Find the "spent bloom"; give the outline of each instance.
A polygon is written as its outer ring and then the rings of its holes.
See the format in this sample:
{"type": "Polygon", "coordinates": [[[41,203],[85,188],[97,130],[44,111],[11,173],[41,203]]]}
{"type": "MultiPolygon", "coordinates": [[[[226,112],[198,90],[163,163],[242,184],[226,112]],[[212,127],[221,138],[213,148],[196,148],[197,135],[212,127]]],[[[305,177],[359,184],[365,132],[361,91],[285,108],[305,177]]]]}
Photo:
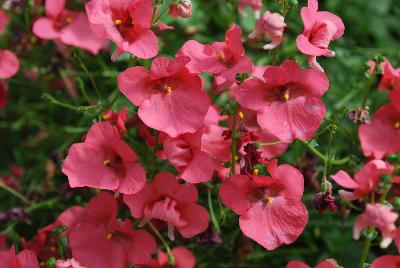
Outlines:
{"type": "Polygon", "coordinates": [[[8,99],[7,101],[8,92],[7,94],[8,89],[8,85],[5,83],[1,81],[0,82],[0,109],[1,109],[7,106],[8,99]]]}
{"type": "Polygon", "coordinates": [[[152,182],[147,184],[138,194],[124,195],[124,201],[129,207],[133,217],[142,219],[141,226],[153,219],[161,220],[167,223],[168,229],[168,235],[171,240],[174,240],[174,229],[176,228],[184,238],[188,238],[192,237],[206,230],[208,226],[208,211],[203,207],[197,204],[198,194],[196,187],[191,184],[179,184],[179,181],[170,173],[158,173],[152,182]]]}
{"type": "Polygon", "coordinates": [[[264,80],[257,78],[250,78],[243,82],[235,91],[235,97],[239,104],[247,108],[257,112],[257,122],[262,129],[286,143],[290,143],[296,138],[303,140],[308,140],[313,136],[319,127],[326,113],[325,107],[321,98],[328,89],[329,85],[329,81],[326,75],[318,70],[308,69],[303,70],[295,61],[287,60],[280,66],[268,66],[263,75],[264,80]]]}
{"type": "Polygon", "coordinates": [[[94,33],[103,38],[113,41],[117,47],[112,57],[113,60],[117,59],[120,55],[126,52],[130,53],[137,57],[147,59],[156,56],[158,52],[158,43],[156,35],[151,31],[152,23],[153,9],[151,0],[114,1],[106,0],[93,0],[86,4],[86,9],[90,25],[94,33]]]}
{"type": "Polygon", "coordinates": [[[304,183],[304,179],[300,172],[295,168],[287,164],[277,166],[277,161],[273,160],[268,165],[268,171],[271,176],[254,175],[250,177],[243,175],[234,175],[226,179],[223,183],[220,189],[220,197],[223,203],[235,212],[240,215],[239,222],[240,228],[244,234],[258,243],[267,249],[272,250],[284,244],[289,244],[294,242],[302,232],[305,227],[308,220],[308,212],[301,200],[303,193],[304,183]]]}
{"type": "Polygon", "coordinates": [[[283,35],[286,24],[284,21],[284,17],[278,13],[273,13],[266,11],[261,18],[257,21],[256,26],[252,33],[249,34],[249,38],[255,38],[259,36],[265,39],[267,38],[271,40],[271,43],[264,45],[262,49],[271,50],[275,48],[280,45],[283,39],[283,35]]]}
{"type": "Polygon", "coordinates": [[[380,176],[386,174],[391,174],[393,171],[393,167],[389,164],[381,160],[372,160],[362,167],[355,175],[353,180],[345,171],[341,170],[335,174],[330,177],[336,182],[336,183],[345,188],[353,190],[353,192],[349,192],[344,190],[339,190],[339,194],[344,198],[348,200],[356,200],[370,194],[375,188],[380,181],[380,176]]]}
{"type": "Polygon", "coordinates": [[[328,49],[330,42],[339,38],[344,34],[345,27],[340,17],[326,11],[318,11],[318,0],[308,0],[308,6],[301,9],[301,15],[304,26],[304,32],[298,36],[296,40],[298,49],[304,54],[308,55],[308,62],[310,67],[323,71],[322,67],[319,64],[316,59],[317,56],[335,57],[335,52],[328,49]]]}
{"type": "Polygon", "coordinates": [[[191,17],[192,13],[192,4],[191,0],[180,0],[179,3],[174,3],[171,5],[170,6],[168,12],[171,17],[176,18],[180,17],[184,18],[188,18],[191,17]]]}
{"type": "Polygon", "coordinates": [[[0,79],[6,79],[10,78],[15,75],[18,71],[20,66],[18,58],[9,50],[1,50],[0,48],[0,79]]]}
{"type": "Polygon", "coordinates": [[[199,76],[189,72],[185,65],[191,60],[187,57],[178,57],[172,60],[162,57],[155,59],[152,63],[150,71],[140,66],[128,68],[118,76],[118,84],[121,91],[131,102],[139,107],[138,114],[141,120],[149,127],[165,132],[173,138],[185,133],[195,133],[201,126],[210,104],[209,98],[203,89],[203,82],[199,76]]]}
{"type": "Polygon", "coordinates": [[[73,144],[70,149],[62,167],[63,173],[68,176],[69,183],[72,188],[77,187],[93,187],[101,189],[106,189],[128,194],[136,193],[144,187],[146,180],[146,176],[145,171],[141,165],[137,163],[137,156],[125,141],[121,138],[117,128],[108,122],[101,122],[93,125],[87,134],[84,142],[73,144]]]}
{"type": "Polygon", "coordinates": [[[65,0],[45,0],[45,16],[39,18],[34,22],[32,30],[35,35],[42,39],[59,40],[64,44],[79,47],[87,50],[96,55],[103,46],[104,40],[95,35],[90,28],[87,17],[84,12],[78,12],[70,11],[65,9],[65,0]]]}

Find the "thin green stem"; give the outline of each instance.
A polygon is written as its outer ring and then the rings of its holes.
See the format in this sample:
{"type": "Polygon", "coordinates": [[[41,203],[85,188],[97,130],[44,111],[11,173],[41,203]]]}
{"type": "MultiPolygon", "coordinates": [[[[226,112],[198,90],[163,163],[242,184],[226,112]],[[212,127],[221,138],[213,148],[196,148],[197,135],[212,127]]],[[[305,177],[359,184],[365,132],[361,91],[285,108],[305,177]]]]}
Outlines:
{"type": "MultiPolygon", "coordinates": [[[[365,239],[364,245],[360,258],[359,264],[359,268],[363,268],[365,267],[365,263],[368,256],[369,251],[371,244],[372,239],[371,238],[367,236],[366,241],[365,239]]],[[[370,233],[375,228],[371,227],[370,227],[368,231],[370,233]]]]}
{"type": "Polygon", "coordinates": [[[268,143],[258,142],[255,144],[258,146],[270,146],[284,143],[281,141],[276,141],[274,142],[266,142],[268,143]]]}
{"type": "Polygon", "coordinates": [[[21,193],[9,186],[2,181],[0,179],[0,188],[1,188],[13,195],[19,199],[26,204],[28,204],[29,205],[33,203],[21,193]]]}
{"type": "Polygon", "coordinates": [[[159,19],[163,16],[170,6],[171,5],[176,1],[174,0],[169,0],[168,4],[166,4],[164,5],[162,10],[156,15],[158,16],[155,16],[152,23],[153,25],[158,22],[159,19]]]}
{"type": "Polygon", "coordinates": [[[235,104],[234,110],[232,123],[231,140],[231,166],[230,175],[231,175],[235,174],[236,170],[235,171],[236,167],[237,147],[236,140],[237,133],[236,135],[237,116],[237,105],[235,104]]]}
{"type": "Polygon", "coordinates": [[[373,83],[376,75],[375,76],[375,71],[374,73],[370,75],[365,89],[364,92],[364,94],[361,106],[362,108],[366,108],[366,104],[369,97],[369,96],[371,89],[373,83]]]}
{"type": "Polygon", "coordinates": [[[329,161],[330,164],[335,165],[341,165],[345,164],[350,161],[351,158],[349,156],[344,158],[335,160],[336,159],[329,159],[323,154],[314,147],[309,144],[309,143],[305,141],[301,141],[307,148],[319,158],[323,161],[329,161]]]}
{"type": "Polygon", "coordinates": [[[211,191],[213,190],[210,188],[208,188],[208,194],[207,196],[208,200],[208,204],[211,217],[211,221],[216,231],[219,233],[221,232],[220,226],[216,217],[215,214],[213,207],[211,195],[212,195],[211,191]]]}
{"type": "Polygon", "coordinates": [[[48,101],[53,104],[78,112],[84,112],[88,110],[96,108],[99,106],[98,104],[86,106],[75,106],[58,100],[49,94],[48,93],[44,93],[40,96],[44,99],[48,101]]]}
{"type": "Polygon", "coordinates": [[[77,60],[78,58],[79,64],[79,66],[83,69],[85,73],[88,77],[99,99],[102,99],[101,94],[93,77],[88,70],[86,66],[82,60],[75,51],[74,55],[77,60]]]}
{"type": "Polygon", "coordinates": [[[169,246],[167,242],[164,238],[151,222],[149,222],[148,225],[154,233],[160,240],[163,244],[166,250],[166,251],[168,258],[168,264],[171,265],[175,265],[175,259],[169,246]]]}

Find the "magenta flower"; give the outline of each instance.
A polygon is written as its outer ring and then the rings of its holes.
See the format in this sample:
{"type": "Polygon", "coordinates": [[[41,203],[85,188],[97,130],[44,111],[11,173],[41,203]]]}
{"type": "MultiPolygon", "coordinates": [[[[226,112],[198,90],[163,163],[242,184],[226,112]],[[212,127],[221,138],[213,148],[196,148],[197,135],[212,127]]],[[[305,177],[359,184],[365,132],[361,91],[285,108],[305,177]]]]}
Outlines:
{"type": "Polygon", "coordinates": [[[141,230],[136,231],[132,229],[132,224],[129,220],[123,221],[116,219],[118,210],[117,203],[111,194],[103,192],[91,200],[84,209],[83,215],[79,214],[81,218],[78,224],[71,228],[69,235],[70,244],[73,258],[83,266],[90,268],[123,268],[127,264],[145,264],[151,259],[151,255],[156,249],[156,243],[154,239],[148,232],[141,230]]]}
{"type": "Polygon", "coordinates": [[[373,205],[367,203],[365,212],[364,212],[356,218],[353,230],[353,238],[357,241],[360,237],[361,232],[364,228],[371,227],[375,227],[381,232],[382,238],[380,245],[381,248],[385,248],[389,246],[392,242],[395,236],[396,232],[396,228],[395,223],[398,217],[398,214],[390,211],[392,210],[385,205],[381,204],[377,204],[373,205]]]}
{"type": "Polygon", "coordinates": [[[304,54],[308,55],[308,62],[310,67],[323,71],[323,69],[316,60],[317,56],[335,57],[335,52],[328,49],[330,42],[339,38],[344,34],[345,27],[340,17],[326,11],[318,11],[318,0],[308,0],[308,6],[301,9],[301,15],[304,25],[304,30],[302,34],[298,36],[296,40],[298,49],[304,54]]]}
{"type": "Polygon", "coordinates": [[[20,66],[18,58],[10,51],[8,50],[1,50],[0,48],[0,79],[6,79],[10,78],[15,75],[18,71],[20,66]]]}
{"type": "Polygon", "coordinates": [[[82,12],[74,12],[65,9],[65,0],[46,0],[45,5],[46,16],[38,18],[34,23],[32,30],[35,35],[42,39],[51,40],[61,40],[62,43],[82,48],[89,51],[94,54],[97,54],[102,47],[104,42],[104,40],[95,35],[90,28],[86,15],[82,12]]]}
{"type": "Polygon", "coordinates": [[[343,169],[331,177],[336,183],[345,188],[354,190],[350,192],[343,190],[339,190],[339,194],[344,198],[348,200],[356,200],[370,194],[375,188],[380,181],[380,176],[384,174],[391,174],[393,171],[393,167],[389,164],[381,160],[372,160],[362,167],[359,172],[355,173],[354,181],[343,169]]]}
{"type": "Polygon", "coordinates": [[[9,21],[9,18],[7,14],[4,10],[0,9],[0,33],[4,33],[6,30],[7,25],[9,21]]]}
{"type": "Polygon", "coordinates": [[[179,173],[179,177],[191,183],[196,183],[205,182],[210,180],[214,170],[214,164],[210,156],[205,152],[201,150],[201,139],[203,132],[199,130],[193,134],[187,133],[188,134],[183,134],[175,138],[168,137],[164,140],[163,149],[166,159],[176,168],[179,173]]]}
{"type": "Polygon", "coordinates": [[[306,225],[308,220],[308,213],[305,205],[301,202],[304,186],[304,178],[298,170],[289,165],[283,165],[277,166],[277,160],[268,163],[268,170],[271,176],[261,176],[255,175],[251,178],[243,175],[234,175],[226,179],[223,183],[220,189],[220,197],[223,203],[235,212],[240,215],[239,222],[240,228],[244,234],[258,243],[267,249],[272,250],[284,244],[289,244],[294,242],[302,232],[306,225]]]}
{"type": "Polygon", "coordinates": [[[192,4],[191,0],[180,0],[180,2],[178,3],[174,3],[171,5],[170,6],[168,12],[171,17],[176,19],[177,17],[187,18],[191,17],[192,13],[192,4]]]}
{"type": "Polygon", "coordinates": [[[39,264],[36,256],[33,251],[27,250],[23,250],[19,253],[17,254],[16,255],[14,246],[9,250],[0,250],[0,267],[3,268],[39,268],[39,264]]]}
{"type": "Polygon", "coordinates": [[[268,11],[266,11],[261,18],[257,21],[256,26],[252,33],[250,33],[248,37],[251,38],[261,37],[265,39],[267,38],[271,39],[271,43],[263,46],[263,49],[270,50],[275,48],[280,45],[283,39],[283,34],[285,26],[286,28],[286,24],[284,21],[284,17],[278,13],[271,13],[268,11]]]}
{"type": "Polygon", "coordinates": [[[116,44],[117,49],[112,56],[113,61],[125,52],[130,53],[137,57],[147,59],[156,56],[158,52],[158,44],[156,35],[151,31],[153,14],[152,13],[152,0],[134,0],[130,1],[108,0],[93,0],[86,4],[86,10],[92,30],[101,37],[112,41],[116,44]]]}
{"type": "Polygon", "coordinates": [[[146,176],[145,171],[142,166],[137,163],[137,157],[127,143],[121,139],[120,135],[116,127],[107,122],[103,122],[94,124],[89,131],[84,142],[73,144],[70,149],[62,168],[63,173],[68,176],[69,183],[72,188],[77,187],[92,187],[117,191],[121,193],[130,194],[139,192],[144,186],[146,182],[146,176]]]}
{"type": "Polygon", "coordinates": [[[141,120],[149,127],[165,132],[173,138],[185,133],[195,133],[201,126],[210,104],[209,98],[203,90],[203,86],[201,78],[197,75],[191,74],[185,66],[190,59],[187,57],[178,57],[173,60],[170,60],[164,57],[158,57],[153,62],[149,72],[143,67],[135,67],[129,68],[123,72],[118,77],[118,84],[121,91],[131,102],[139,107],[138,114],[141,120]]]}
{"type": "Polygon", "coordinates": [[[239,73],[251,72],[252,68],[252,62],[250,58],[244,55],[244,49],[242,45],[242,40],[241,38],[242,32],[241,28],[234,24],[227,32],[225,42],[216,42],[210,45],[204,45],[194,40],[190,40],[185,43],[182,48],[178,51],[177,55],[182,55],[190,57],[191,61],[186,65],[190,72],[197,73],[208,72],[222,77],[225,82],[218,86],[222,88],[228,87],[236,82],[236,74],[239,73]]]}
{"type": "Polygon", "coordinates": [[[204,231],[208,226],[208,211],[203,207],[197,204],[198,194],[196,187],[191,184],[179,184],[178,180],[170,173],[158,173],[152,182],[147,184],[140,193],[129,195],[124,195],[124,201],[129,207],[133,217],[142,219],[141,226],[153,219],[160,220],[166,222],[168,226],[168,235],[171,240],[174,240],[174,229],[176,228],[184,238],[188,238],[192,237],[204,231]]]}
{"type": "Polygon", "coordinates": [[[374,115],[370,123],[368,124],[362,124],[359,129],[359,136],[363,152],[365,156],[380,159],[391,153],[395,153],[400,151],[400,90],[392,90],[389,95],[391,103],[381,106],[374,115]]]}
{"type": "Polygon", "coordinates": [[[386,256],[382,256],[374,260],[370,267],[371,268],[396,268],[400,267],[400,256],[390,255],[384,255],[386,256]]]}
{"type": "Polygon", "coordinates": [[[299,66],[295,61],[286,60],[280,67],[272,66],[268,66],[263,74],[264,80],[253,78],[247,80],[238,87],[235,91],[235,97],[239,104],[251,110],[257,111],[257,120],[259,125],[262,129],[286,143],[290,143],[296,138],[303,140],[308,140],[313,136],[319,127],[326,113],[324,104],[321,99],[322,95],[328,90],[329,85],[329,81],[326,75],[322,72],[310,69],[301,70],[299,66]]]}
{"type": "Polygon", "coordinates": [[[260,17],[260,11],[262,7],[262,0],[239,0],[238,3],[238,11],[240,15],[244,16],[246,15],[245,10],[246,7],[249,7],[253,9],[255,17],[258,18],[260,17]]]}

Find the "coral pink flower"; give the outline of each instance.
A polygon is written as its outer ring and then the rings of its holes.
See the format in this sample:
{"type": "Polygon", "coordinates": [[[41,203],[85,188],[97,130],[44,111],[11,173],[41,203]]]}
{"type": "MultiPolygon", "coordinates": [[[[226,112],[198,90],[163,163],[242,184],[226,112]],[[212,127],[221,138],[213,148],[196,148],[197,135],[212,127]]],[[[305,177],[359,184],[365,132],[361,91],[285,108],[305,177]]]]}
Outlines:
{"type": "Polygon", "coordinates": [[[183,237],[188,238],[192,237],[204,231],[208,226],[208,211],[203,207],[197,204],[198,194],[196,187],[191,184],[179,184],[178,180],[170,173],[160,173],[155,176],[153,181],[145,186],[143,190],[136,194],[130,195],[124,195],[124,202],[129,206],[132,216],[136,218],[142,218],[142,226],[152,219],[156,219],[166,222],[168,226],[168,235],[171,240],[174,240],[174,227],[178,230],[183,237]]]}
{"type": "Polygon", "coordinates": [[[270,50],[275,48],[280,45],[283,39],[283,34],[285,26],[286,28],[286,24],[284,21],[284,17],[278,13],[271,13],[268,11],[266,11],[261,18],[257,21],[256,26],[253,32],[249,34],[249,38],[255,38],[259,36],[263,38],[269,38],[272,42],[263,46],[263,49],[270,50]]]}
{"type": "Polygon", "coordinates": [[[245,81],[235,90],[235,96],[238,103],[247,108],[252,110],[257,111],[257,121],[261,128],[285,143],[289,143],[296,138],[303,140],[308,140],[313,136],[319,127],[326,113],[324,104],[321,99],[322,95],[326,92],[329,86],[329,81],[326,75],[322,72],[310,69],[302,70],[296,62],[287,60],[280,67],[274,66],[268,66],[264,73],[264,80],[256,78],[252,78],[245,81]]]}
{"type": "Polygon", "coordinates": [[[348,200],[356,200],[370,194],[375,188],[380,181],[380,176],[384,174],[391,174],[393,171],[393,167],[389,164],[381,160],[372,160],[362,167],[355,175],[354,180],[344,171],[342,170],[331,176],[331,177],[336,183],[345,188],[351,189],[354,191],[352,192],[345,191],[340,189],[339,193],[342,197],[348,200]]]}
{"type": "Polygon", "coordinates": [[[6,28],[9,21],[9,17],[8,16],[4,10],[0,9],[0,33],[2,33],[6,31],[6,28]]]}
{"type": "Polygon", "coordinates": [[[400,91],[400,68],[394,69],[390,62],[386,60],[387,61],[385,61],[381,63],[382,71],[382,78],[379,84],[379,88],[382,89],[386,89],[390,90],[395,89],[399,89],[400,91]]]}
{"type": "Polygon", "coordinates": [[[240,15],[244,16],[246,15],[245,10],[245,9],[248,5],[250,7],[254,10],[254,14],[256,18],[259,18],[260,16],[260,12],[262,5],[262,0],[239,0],[238,5],[238,11],[240,15]]]}
{"type": "Polygon", "coordinates": [[[231,86],[232,84],[236,82],[236,74],[239,73],[251,72],[252,68],[252,62],[250,58],[244,55],[244,51],[241,38],[242,32],[241,28],[234,24],[227,32],[225,42],[216,42],[210,45],[204,45],[194,40],[190,40],[184,44],[182,48],[178,51],[177,55],[182,55],[190,57],[191,61],[186,65],[191,72],[197,73],[208,72],[220,76],[224,79],[224,83],[218,86],[222,88],[231,86]]]}
{"type": "Polygon", "coordinates": [[[7,106],[7,98],[8,94],[7,93],[8,89],[8,85],[5,83],[1,81],[0,82],[0,109],[1,109],[7,106]]]}
{"type": "Polygon", "coordinates": [[[34,23],[32,30],[35,35],[42,39],[56,40],[61,40],[62,43],[82,48],[87,50],[96,55],[102,47],[104,42],[104,40],[95,35],[90,28],[86,15],[82,12],[75,12],[64,9],[65,5],[65,0],[46,0],[45,5],[46,16],[38,18],[34,23]]]}
{"type": "Polygon", "coordinates": [[[137,163],[137,157],[128,144],[122,140],[116,127],[107,122],[103,122],[94,124],[89,131],[84,142],[73,144],[62,167],[62,172],[68,176],[69,183],[72,188],[85,186],[116,191],[127,194],[136,193],[142,189],[146,182],[146,176],[145,171],[142,166],[137,163]]]}
{"type": "Polygon", "coordinates": [[[212,159],[208,154],[201,150],[201,144],[202,130],[199,130],[193,134],[187,133],[188,134],[183,134],[175,138],[168,137],[164,140],[163,147],[166,159],[180,172],[179,177],[189,182],[194,183],[206,182],[206,181],[210,180],[214,170],[214,165],[212,159]]]}
{"type": "Polygon", "coordinates": [[[176,19],[178,17],[187,18],[191,17],[192,13],[192,4],[191,0],[181,0],[178,4],[176,3],[172,3],[174,4],[170,5],[168,12],[171,17],[176,19]]]}
{"type": "Polygon", "coordinates": [[[335,57],[335,52],[328,49],[330,42],[339,38],[344,34],[345,27],[342,21],[338,16],[326,11],[318,11],[318,0],[308,0],[308,6],[301,9],[301,15],[304,25],[304,32],[296,38],[297,46],[302,53],[308,55],[308,62],[311,67],[323,71],[323,70],[316,60],[317,56],[335,57]]]}
{"type": "Polygon", "coordinates": [[[152,23],[152,0],[134,0],[130,1],[110,0],[91,0],[86,6],[87,14],[93,31],[98,35],[103,38],[111,40],[116,44],[117,48],[112,57],[113,61],[126,51],[138,57],[147,59],[156,56],[158,52],[158,44],[156,35],[151,31],[152,23]]]}
{"type": "Polygon", "coordinates": [[[56,268],[85,268],[85,267],[80,265],[76,260],[72,259],[67,259],[69,260],[57,260],[56,264],[56,268]]]}
{"type": "Polygon", "coordinates": [[[111,109],[108,110],[102,115],[103,119],[115,125],[118,129],[120,134],[122,135],[127,133],[126,125],[125,125],[128,119],[129,114],[128,113],[128,106],[126,106],[117,112],[115,112],[111,109]]]}
{"type": "Polygon", "coordinates": [[[143,67],[135,67],[129,68],[123,72],[118,77],[118,84],[121,91],[131,102],[139,107],[138,114],[141,120],[149,127],[165,132],[173,138],[185,133],[195,133],[201,126],[208,109],[210,101],[208,96],[203,90],[203,86],[201,78],[197,75],[191,74],[185,66],[190,59],[187,57],[178,57],[174,60],[170,60],[164,57],[158,57],[153,62],[149,72],[143,67]]]}
{"type": "Polygon", "coordinates": [[[380,243],[380,248],[385,248],[389,246],[393,240],[395,236],[396,232],[396,228],[395,223],[398,217],[398,214],[391,211],[386,205],[380,204],[371,205],[367,203],[365,212],[364,212],[356,218],[353,231],[353,238],[357,240],[360,238],[361,231],[365,228],[370,227],[375,227],[380,230],[382,235],[382,239],[380,243]]]}
{"type": "Polygon", "coordinates": [[[28,250],[24,250],[17,254],[15,252],[14,245],[9,251],[7,250],[0,251],[0,267],[3,268],[39,268],[39,266],[36,255],[32,251],[28,250]]]}
{"type": "Polygon", "coordinates": [[[374,115],[370,123],[361,125],[359,129],[359,136],[363,152],[366,157],[372,157],[380,159],[391,153],[395,153],[400,151],[400,90],[392,90],[389,95],[391,103],[382,106],[374,115]]]}
{"type": "MultiPolygon", "coordinates": [[[[334,259],[326,259],[318,264],[315,268],[340,268],[340,267],[334,259]]],[[[287,264],[286,268],[311,268],[311,266],[310,266],[305,263],[301,261],[291,261],[287,264]]]]}
{"type": "Polygon", "coordinates": [[[102,192],[90,201],[85,208],[81,222],[71,229],[69,235],[70,244],[73,258],[83,266],[90,268],[123,268],[127,264],[145,264],[151,259],[151,255],[156,249],[156,243],[154,239],[148,232],[141,230],[136,231],[132,229],[132,224],[129,220],[123,221],[116,219],[117,215],[117,203],[110,193],[102,192]]]}
{"type": "Polygon", "coordinates": [[[271,176],[261,176],[255,175],[251,178],[243,175],[234,175],[226,179],[223,183],[220,189],[220,197],[223,203],[235,212],[240,215],[239,223],[241,229],[244,234],[269,250],[273,250],[283,244],[289,244],[294,242],[302,232],[305,227],[308,220],[308,213],[306,207],[301,201],[304,185],[304,178],[298,170],[289,165],[283,165],[277,166],[277,160],[268,163],[268,170],[271,176]]]}
{"type": "Polygon", "coordinates": [[[385,255],[374,260],[370,267],[371,268],[396,268],[400,267],[400,256],[390,255],[385,255]]]}
{"type": "Polygon", "coordinates": [[[18,71],[20,66],[18,58],[10,51],[8,50],[0,50],[0,79],[6,79],[10,78],[15,75],[18,71]]]}
{"type": "Polygon", "coordinates": [[[168,258],[166,253],[162,251],[158,252],[157,260],[152,260],[143,267],[150,268],[162,268],[166,267],[175,268],[194,268],[196,263],[195,258],[195,257],[191,251],[184,247],[176,247],[172,249],[172,253],[174,257],[175,261],[175,265],[168,265],[168,258]]]}

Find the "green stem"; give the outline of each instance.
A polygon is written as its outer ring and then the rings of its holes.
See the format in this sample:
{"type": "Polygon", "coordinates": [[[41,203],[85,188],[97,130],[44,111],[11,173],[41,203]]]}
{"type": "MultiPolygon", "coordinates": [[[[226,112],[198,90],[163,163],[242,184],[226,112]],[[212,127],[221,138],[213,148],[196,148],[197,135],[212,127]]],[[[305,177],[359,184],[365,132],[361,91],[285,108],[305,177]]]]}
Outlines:
{"type": "Polygon", "coordinates": [[[215,214],[213,207],[211,195],[212,188],[208,188],[208,194],[207,199],[208,197],[208,203],[211,217],[211,221],[214,227],[216,232],[220,233],[221,231],[220,226],[216,217],[215,214]]]}
{"type": "Polygon", "coordinates": [[[33,203],[29,200],[21,193],[9,186],[2,181],[0,179],[0,187],[21,200],[23,202],[29,205],[33,203]]]}
{"type": "Polygon", "coordinates": [[[231,168],[230,175],[236,174],[235,173],[236,166],[237,148],[236,139],[237,133],[236,135],[237,116],[237,105],[235,105],[234,110],[232,124],[231,143],[231,168]]]}
{"type": "MultiPolygon", "coordinates": [[[[359,266],[359,268],[364,268],[366,260],[368,256],[369,251],[371,244],[372,239],[368,237],[367,237],[364,243],[364,245],[360,259],[359,266]]],[[[374,228],[369,227],[369,232],[373,230],[371,229],[375,229],[374,228]]]]}
{"type": "Polygon", "coordinates": [[[324,161],[328,161],[333,165],[341,165],[345,164],[350,161],[351,158],[348,156],[344,158],[335,160],[333,159],[329,159],[315,148],[316,147],[311,146],[308,142],[304,141],[301,141],[307,148],[319,158],[324,161]]]}
{"type": "Polygon", "coordinates": [[[167,5],[166,3],[163,8],[157,15],[153,20],[152,24],[154,25],[154,24],[158,22],[159,19],[163,16],[170,6],[171,5],[176,1],[174,0],[170,0],[167,5]]]}
{"type": "Polygon", "coordinates": [[[85,73],[88,77],[99,99],[102,99],[101,94],[93,77],[88,70],[86,66],[82,60],[75,51],[74,55],[76,59],[77,58],[79,62],[79,66],[83,69],[85,73]]]}
{"type": "Polygon", "coordinates": [[[75,106],[58,100],[49,94],[48,93],[44,93],[40,96],[44,99],[48,101],[53,104],[78,112],[84,112],[88,110],[96,108],[99,106],[98,104],[86,106],[75,106]]]}
{"type": "Polygon", "coordinates": [[[375,71],[374,73],[370,75],[364,92],[364,95],[361,106],[362,108],[366,108],[366,104],[369,97],[370,91],[374,80],[376,75],[375,76],[375,71]]]}
{"type": "Polygon", "coordinates": [[[284,143],[281,141],[276,141],[274,142],[266,142],[268,143],[258,142],[255,144],[258,146],[270,146],[284,143]]]}
{"type": "Polygon", "coordinates": [[[169,246],[167,242],[157,229],[154,226],[150,221],[148,224],[148,225],[163,244],[166,250],[166,251],[168,258],[168,264],[171,265],[175,265],[175,259],[169,246]]]}

